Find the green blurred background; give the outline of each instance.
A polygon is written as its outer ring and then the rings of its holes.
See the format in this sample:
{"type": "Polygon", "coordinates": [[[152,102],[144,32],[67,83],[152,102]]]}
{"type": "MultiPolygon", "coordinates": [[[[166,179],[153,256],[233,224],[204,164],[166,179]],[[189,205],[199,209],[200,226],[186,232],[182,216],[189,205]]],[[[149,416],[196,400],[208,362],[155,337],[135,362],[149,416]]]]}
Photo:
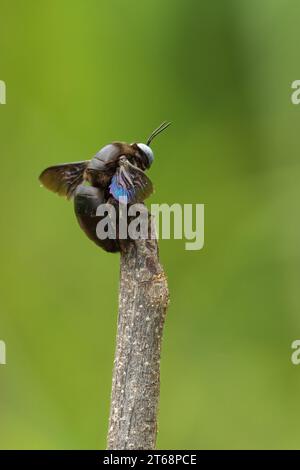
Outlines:
{"type": "Polygon", "coordinates": [[[0,448],[66,449],[105,448],[116,328],[119,263],[118,255],[107,254],[92,244],[78,228],[71,204],[40,188],[37,178],[41,170],[52,164],[87,159],[110,140],[141,141],[165,118],[174,125],[152,145],[157,157],[149,175],[157,188],[149,203],[205,203],[205,248],[201,251],[185,252],[184,241],[160,241],[161,258],[168,275],[171,297],[164,338],[158,447],[174,449],[257,448],[300,448],[300,370],[290,362],[292,340],[300,338],[299,149],[300,107],[291,105],[291,82],[299,78],[299,2],[295,0],[200,0],[59,0],[0,0],[0,79],[7,83],[7,104],[0,107],[1,198],[1,253],[0,338],[6,341],[8,365],[0,367],[0,448]]]}

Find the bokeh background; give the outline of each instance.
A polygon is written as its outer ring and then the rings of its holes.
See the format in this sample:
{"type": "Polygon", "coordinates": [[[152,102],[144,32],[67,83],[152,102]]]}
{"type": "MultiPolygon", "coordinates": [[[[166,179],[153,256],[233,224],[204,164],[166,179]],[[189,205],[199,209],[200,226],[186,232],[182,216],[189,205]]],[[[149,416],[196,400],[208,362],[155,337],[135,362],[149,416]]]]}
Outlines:
{"type": "Polygon", "coordinates": [[[165,203],[205,203],[205,248],[198,252],[185,252],[184,241],[160,241],[161,259],[168,274],[171,298],[164,338],[158,448],[176,449],[300,448],[300,368],[291,364],[291,341],[300,338],[300,301],[299,142],[300,108],[291,104],[291,82],[299,78],[299,2],[295,0],[231,0],[215,2],[208,0],[50,0],[0,0],[0,79],[7,83],[7,104],[0,107],[0,151],[1,157],[0,336],[7,344],[7,366],[0,366],[0,447],[4,449],[82,449],[105,448],[116,328],[119,266],[118,255],[106,254],[91,243],[78,228],[71,204],[40,187],[37,178],[42,169],[52,164],[89,158],[111,140],[141,141],[165,118],[174,125],[152,145],[157,157],[150,173],[157,190],[148,202],[165,203]]]}

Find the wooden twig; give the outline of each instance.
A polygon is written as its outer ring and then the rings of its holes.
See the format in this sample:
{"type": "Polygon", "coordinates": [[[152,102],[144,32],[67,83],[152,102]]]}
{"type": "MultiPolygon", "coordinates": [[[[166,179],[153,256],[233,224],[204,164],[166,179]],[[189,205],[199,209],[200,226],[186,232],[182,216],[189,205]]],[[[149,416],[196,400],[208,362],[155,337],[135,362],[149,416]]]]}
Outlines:
{"type": "Polygon", "coordinates": [[[139,240],[130,242],[121,252],[119,304],[118,324],[111,399],[111,404],[107,449],[144,449],[151,450],[155,448],[156,440],[158,407],[160,388],[160,360],[161,346],[164,322],[169,299],[167,280],[162,267],[159,262],[157,240],[139,240]]]}

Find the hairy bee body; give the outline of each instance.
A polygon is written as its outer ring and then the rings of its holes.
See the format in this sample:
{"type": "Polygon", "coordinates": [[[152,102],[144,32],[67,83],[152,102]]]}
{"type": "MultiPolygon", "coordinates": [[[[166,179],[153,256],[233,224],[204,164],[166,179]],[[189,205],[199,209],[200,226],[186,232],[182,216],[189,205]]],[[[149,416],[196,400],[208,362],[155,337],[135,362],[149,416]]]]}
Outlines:
{"type": "Polygon", "coordinates": [[[106,251],[115,252],[120,250],[120,244],[118,239],[98,239],[97,234],[97,226],[102,217],[97,216],[97,208],[101,205],[110,202],[118,210],[118,203],[121,202],[129,205],[142,202],[153,193],[152,182],[144,172],[153,164],[154,156],[149,143],[161,132],[171,124],[165,122],[152,132],[146,143],[139,143],[113,142],[103,147],[91,160],[57,165],[45,169],[41,174],[39,179],[46,188],[69,199],[74,197],[74,210],[80,226],[90,239],[106,251]]]}

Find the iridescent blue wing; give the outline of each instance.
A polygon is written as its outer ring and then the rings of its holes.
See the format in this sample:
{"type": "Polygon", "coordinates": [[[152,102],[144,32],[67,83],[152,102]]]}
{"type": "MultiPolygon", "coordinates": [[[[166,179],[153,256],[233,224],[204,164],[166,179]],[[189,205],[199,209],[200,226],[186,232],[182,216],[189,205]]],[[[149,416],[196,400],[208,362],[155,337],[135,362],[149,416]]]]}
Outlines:
{"type": "Polygon", "coordinates": [[[127,198],[127,203],[133,204],[136,203],[141,203],[153,193],[153,186],[151,181],[143,171],[131,164],[127,160],[123,163],[121,163],[112,179],[110,186],[110,194],[117,200],[127,198]]]}

